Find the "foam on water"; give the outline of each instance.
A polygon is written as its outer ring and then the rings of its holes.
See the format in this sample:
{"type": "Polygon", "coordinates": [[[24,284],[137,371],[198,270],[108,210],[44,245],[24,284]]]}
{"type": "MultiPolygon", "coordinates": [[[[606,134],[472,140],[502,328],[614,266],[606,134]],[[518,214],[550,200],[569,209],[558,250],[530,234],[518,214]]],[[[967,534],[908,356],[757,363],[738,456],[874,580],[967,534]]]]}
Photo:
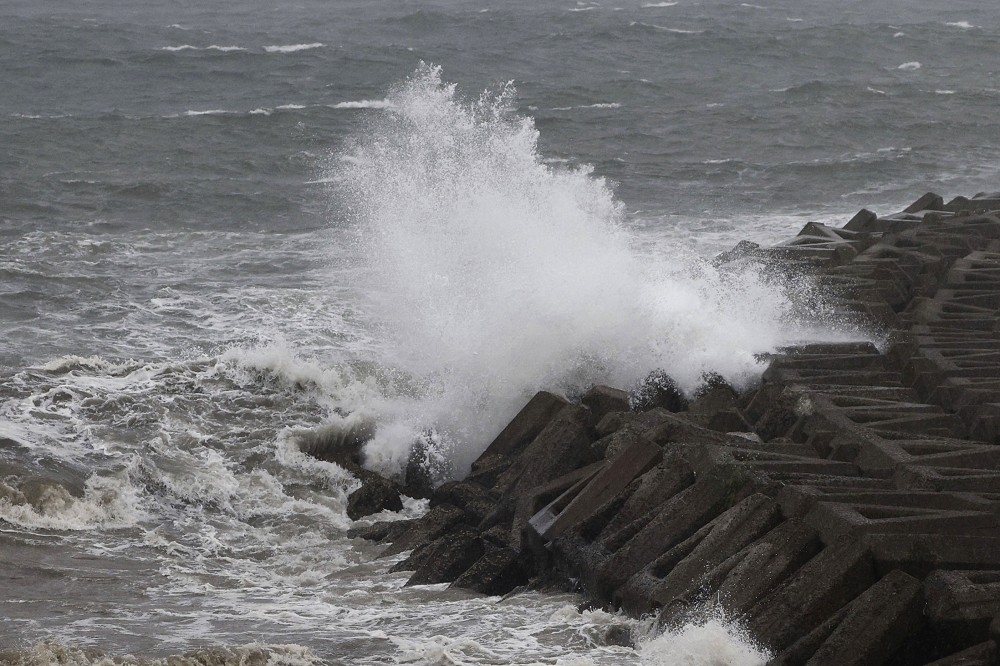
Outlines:
{"type": "Polygon", "coordinates": [[[123,470],[111,475],[93,475],[86,480],[83,497],[76,497],[63,485],[55,482],[38,484],[28,487],[18,487],[0,480],[0,520],[25,528],[78,531],[100,529],[118,529],[132,527],[147,515],[141,507],[139,493],[132,484],[128,472],[123,470]]]}
{"type": "Polygon", "coordinates": [[[306,43],[286,45],[275,45],[265,46],[264,49],[267,53],[291,53],[325,47],[325,44],[317,42],[313,43],[306,43]]]}
{"type": "Polygon", "coordinates": [[[701,621],[689,623],[640,641],[639,648],[640,663],[644,666],[761,666],[769,660],[771,655],[754,643],[750,637],[733,625],[720,618],[712,618],[701,621]]]}
{"type": "Polygon", "coordinates": [[[816,320],[817,296],[804,277],[785,282],[752,265],[722,271],[668,247],[655,256],[644,255],[623,225],[624,211],[608,184],[585,168],[566,168],[544,162],[537,149],[538,134],[531,120],[513,113],[514,88],[509,84],[470,103],[464,102],[435,66],[424,65],[390,93],[388,111],[373,117],[351,151],[333,168],[340,195],[349,205],[357,231],[357,247],[367,264],[365,289],[383,338],[382,362],[406,374],[413,393],[387,405],[369,454],[389,467],[403,463],[416,434],[434,427],[433,443],[460,475],[529,394],[542,388],[575,393],[596,382],[629,387],[651,370],[663,367],[687,390],[694,389],[705,372],[716,371],[740,386],[753,381],[762,366],[758,355],[790,343],[844,335],[833,323],[816,320]]]}
{"type": "Polygon", "coordinates": [[[253,644],[231,647],[204,648],[179,655],[158,659],[125,655],[109,655],[99,650],[81,648],[50,641],[38,643],[28,650],[0,652],[0,662],[10,666],[40,666],[51,664],[66,666],[202,666],[207,662],[223,666],[243,666],[247,664],[258,664],[262,666],[313,666],[322,662],[318,657],[305,647],[298,645],[275,645],[253,644]]]}

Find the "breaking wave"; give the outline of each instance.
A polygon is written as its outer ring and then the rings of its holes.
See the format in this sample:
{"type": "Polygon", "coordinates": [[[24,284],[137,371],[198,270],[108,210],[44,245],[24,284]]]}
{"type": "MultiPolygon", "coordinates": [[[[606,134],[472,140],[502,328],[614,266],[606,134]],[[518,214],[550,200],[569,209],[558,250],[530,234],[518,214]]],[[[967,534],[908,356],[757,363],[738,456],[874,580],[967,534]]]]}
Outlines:
{"type": "Polygon", "coordinates": [[[466,103],[435,66],[423,65],[389,94],[386,110],[372,113],[365,132],[330,170],[355,224],[356,248],[366,267],[363,289],[382,336],[382,361],[406,379],[410,393],[385,406],[368,456],[388,469],[403,464],[413,440],[421,432],[460,475],[516,409],[535,391],[544,388],[574,394],[597,382],[628,387],[655,368],[665,368],[686,390],[694,390],[705,372],[718,372],[735,384],[751,383],[761,369],[760,354],[787,344],[835,335],[832,324],[816,321],[817,296],[805,280],[781,280],[754,265],[724,271],[673,250],[653,256],[640,252],[636,237],[625,228],[625,211],[613,194],[613,185],[584,168],[548,164],[538,152],[538,133],[531,119],[513,113],[515,90],[510,83],[466,103]]]}

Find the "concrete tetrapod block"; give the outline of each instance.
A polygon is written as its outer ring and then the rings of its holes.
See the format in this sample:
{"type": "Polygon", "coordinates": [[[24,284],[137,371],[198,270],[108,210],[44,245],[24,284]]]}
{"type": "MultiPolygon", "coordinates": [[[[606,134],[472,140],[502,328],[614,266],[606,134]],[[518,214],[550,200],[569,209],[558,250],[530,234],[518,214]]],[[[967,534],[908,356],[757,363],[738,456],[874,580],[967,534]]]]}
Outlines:
{"type": "Polygon", "coordinates": [[[822,545],[815,531],[797,519],[791,519],[784,522],[742,550],[719,567],[726,572],[717,589],[717,595],[723,608],[733,616],[742,616],[764,596],[779,585],[821,550],[822,545]]]}
{"type": "Polygon", "coordinates": [[[509,457],[529,444],[562,409],[571,403],[564,398],[546,391],[537,392],[514,418],[507,425],[473,464],[469,479],[478,481],[486,486],[491,486],[497,475],[504,470],[510,461],[509,457]]]}
{"type": "Polygon", "coordinates": [[[931,572],[924,583],[927,615],[930,623],[941,633],[947,636],[959,645],[967,645],[989,639],[989,629],[994,617],[1000,617],[1000,571],[938,571],[931,572]]]}
{"type": "Polygon", "coordinates": [[[798,639],[769,662],[767,666],[876,666],[886,663],[906,642],[910,635],[921,629],[920,609],[922,600],[920,582],[904,573],[895,571],[880,580],[848,604],[833,614],[813,630],[798,639]]]}
{"type": "Polygon", "coordinates": [[[534,529],[541,540],[549,541],[582,522],[621,492],[633,479],[647,471],[661,460],[663,455],[661,447],[643,438],[639,438],[612,462],[603,468],[563,506],[559,506],[562,496],[529,519],[529,528],[534,529]]]}
{"type": "Polygon", "coordinates": [[[876,581],[872,558],[864,545],[849,537],[845,537],[822,551],[805,564],[785,582],[765,596],[747,612],[749,631],[766,646],[775,650],[784,650],[798,638],[807,634],[876,581]]]}
{"type": "Polygon", "coordinates": [[[657,515],[634,534],[611,556],[598,575],[599,589],[593,591],[599,599],[606,600],[633,575],[650,562],[689,537],[714,518],[733,502],[740,488],[735,488],[721,475],[709,475],[702,478],[667,501],[657,511],[657,515]]]}
{"type": "Polygon", "coordinates": [[[926,664],[925,666],[996,666],[1000,661],[1000,651],[994,641],[986,641],[962,651],[926,664]]]}
{"type": "Polygon", "coordinates": [[[894,571],[883,578],[851,603],[845,616],[805,666],[862,666],[885,663],[920,626],[922,599],[920,581],[902,572],[894,571]]]}
{"type": "Polygon", "coordinates": [[[631,577],[616,593],[615,604],[630,613],[637,614],[666,606],[676,599],[684,600],[695,593],[710,571],[763,535],[780,522],[780,511],[773,500],[761,494],[754,494],[727,510],[689,538],[665,553],[631,577]]]}
{"type": "Polygon", "coordinates": [[[622,390],[602,385],[596,385],[587,391],[581,399],[582,404],[590,408],[595,422],[599,422],[608,414],[612,412],[628,412],[630,409],[628,392],[622,390]]]}
{"type": "Polygon", "coordinates": [[[1000,537],[994,531],[993,535],[977,536],[958,534],[868,534],[863,537],[876,564],[877,571],[886,571],[897,568],[919,577],[927,576],[935,569],[970,570],[1000,570],[1000,537]]]}

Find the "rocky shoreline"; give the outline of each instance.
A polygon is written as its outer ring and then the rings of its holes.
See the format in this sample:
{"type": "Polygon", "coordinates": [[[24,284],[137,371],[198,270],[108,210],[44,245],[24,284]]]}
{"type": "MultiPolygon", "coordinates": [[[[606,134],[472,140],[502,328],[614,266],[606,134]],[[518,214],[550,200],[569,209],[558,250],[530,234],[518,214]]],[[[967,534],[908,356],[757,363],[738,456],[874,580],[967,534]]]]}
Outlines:
{"type": "MultiPolygon", "coordinates": [[[[430,511],[414,521],[376,523],[358,535],[386,543],[385,555],[413,551],[395,569],[412,572],[410,584],[445,583],[496,596],[526,585],[579,589],[596,605],[620,609],[633,616],[656,613],[661,624],[680,623],[708,605],[720,607],[774,654],[771,665],[996,664],[1000,656],[1000,193],[945,200],[929,193],[900,213],[882,218],[864,209],[840,229],[810,222],[793,240],[767,249],[745,241],[717,259],[718,264],[749,259],[810,271],[835,298],[841,314],[879,322],[889,343],[883,351],[868,343],[818,344],[789,349],[772,359],[759,385],[741,395],[715,376],[690,401],[664,376],[652,377],[643,396],[604,386],[594,387],[577,403],[547,392],[536,394],[475,462],[468,478],[433,489],[412,479],[407,492],[430,494],[430,511]]],[[[354,517],[392,506],[401,487],[363,471],[364,486],[351,497],[354,517]]],[[[329,447],[312,453],[360,470],[357,448],[329,447]]]]}

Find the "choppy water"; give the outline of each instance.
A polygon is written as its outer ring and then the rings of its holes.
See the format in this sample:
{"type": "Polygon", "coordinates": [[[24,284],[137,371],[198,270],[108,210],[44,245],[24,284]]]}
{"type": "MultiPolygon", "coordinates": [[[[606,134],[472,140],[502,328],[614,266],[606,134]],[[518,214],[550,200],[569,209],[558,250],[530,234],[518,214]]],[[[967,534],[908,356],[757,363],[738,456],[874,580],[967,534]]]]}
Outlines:
{"type": "Polygon", "coordinates": [[[217,2],[50,5],[13,0],[0,7],[0,434],[0,648],[31,663],[100,661],[86,649],[163,658],[207,646],[229,645],[233,662],[269,655],[273,663],[752,664],[763,659],[736,627],[714,617],[659,636],[611,614],[575,611],[576,598],[524,594],[501,600],[432,588],[405,588],[373,545],[346,538],[345,498],[356,482],[341,469],[300,455],[295,444],[302,433],[363,417],[379,423],[369,462],[391,472],[420,432],[432,438],[441,474],[459,475],[524,399],[540,387],[574,392],[597,380],[625,386],[655,367],[665,367],[689,387],[709,368],[740,384],[754,381],[757,353],[788,342],[864,334],[825,315],[823,296],[803,280],[778,281],[751,268],[721,273],[701,260],[743,238],[766,242],[788,237],[808,220],[843,222],[861,206],[891,213],[929,189],[946,195],[999,189],[1000,19],[989,2],[661,2],[316,2],[246,7],[217,2]],[[609,629],[623,623],[642,639],[638,650],[605,644],[609,629]]]}

